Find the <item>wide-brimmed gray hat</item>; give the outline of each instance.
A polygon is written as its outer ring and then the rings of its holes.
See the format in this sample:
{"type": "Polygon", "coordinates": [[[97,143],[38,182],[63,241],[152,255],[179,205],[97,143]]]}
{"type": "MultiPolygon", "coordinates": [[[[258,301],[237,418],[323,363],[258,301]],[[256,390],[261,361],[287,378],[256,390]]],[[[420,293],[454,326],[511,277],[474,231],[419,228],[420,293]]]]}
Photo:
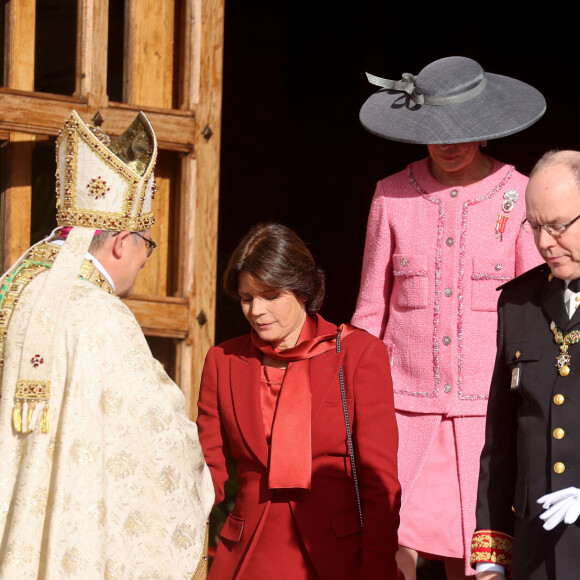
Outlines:
{"type": "Polygon", "coordinates": [[[506,76],[485,72],[478,62],[458,55],[437,60],[426,66],[415,76],[406,72],[400,81],[387,80],[366,73],[370,83],[383,88],[367,99],[360,111],[360,122],[369,132],[389,140],[420,144],[447,144],[494,139],[516,133],[530,126],[542,116],[546,109],[546,100],[540,92],[528,84],[506,76]]]}

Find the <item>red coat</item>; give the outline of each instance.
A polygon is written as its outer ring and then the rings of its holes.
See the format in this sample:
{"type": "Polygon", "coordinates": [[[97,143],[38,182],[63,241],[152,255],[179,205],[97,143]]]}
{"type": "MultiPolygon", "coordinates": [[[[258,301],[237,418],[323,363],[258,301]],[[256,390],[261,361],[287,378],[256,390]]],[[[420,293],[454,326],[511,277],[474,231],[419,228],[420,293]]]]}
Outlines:
{"type": "MultiPolygon", "coordinates": [[[[337,580],[370,579],[376,578],[395,579],[397,575],[395,560],[400,500],[400,488],[397,476],[397,434],[387,350],[383,342],[364,331],[357,329],[343,339],[340,355],[332,349],[309,360],[312,395],[312,489],[288,500],[301,539],[320,578],[337,580]],[[347,457],[345,428],[338,374],[342,361],[363,511],[364,527],[361,535],[354,486],[347,457]]],[[[249,544],[256,541],[255,533],[272,496],[268,489],[268,448],[261,414],[260,391],[261,352],[253,346],[249,334],[225,342],[209,350],[204,366],[199,403],[198,429],[206,460],[213,477],[217,504],[224,499],[224,486],[228,477],[226,464],[230,455],[235,459],[240,490],[233,510],[222,529],[220,543],[210,571],[210,578],[228,580],[235,579],[249,544]]],[[[318,335],[336,332],[335,326],[318,317],[318,335]]]]}

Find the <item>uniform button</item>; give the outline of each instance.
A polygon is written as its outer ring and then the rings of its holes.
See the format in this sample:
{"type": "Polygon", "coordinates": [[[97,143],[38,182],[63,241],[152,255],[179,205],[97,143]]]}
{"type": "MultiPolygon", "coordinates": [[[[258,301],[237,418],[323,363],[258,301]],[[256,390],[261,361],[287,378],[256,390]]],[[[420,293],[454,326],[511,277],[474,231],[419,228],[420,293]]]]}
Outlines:
{"type": "Polygon", "coordinates": [[[452,289],[448,287],[444,289],[444,294],[447,298],[448,297],[452,296],[452,289]]]}
{"type": "Polygon", "coordinates": [[[454,198],[457,197],[458,193],[458,190],[454,189],[452,189],[449,194],[450,196],[450,197],[454,198]]]}
{"type": "Polygon", "coordinates": [[[451,340],[449,336],[444,336],[442,340],[443,345],[448,346],[450,344],[451,340]]]}
{"type": "Polygon", "coordinates": [[[504,266],[500,263],[497,263],[495,266],[495,270],[498,271],[500,271],[503,267],[504,266]]]}
{"type": "Polygon", "coordinates": [[[448,247],[452,246],[454,242],[454,239],[452,237],[448,237],[445,242],[448,247]]]}
{"type": "Polygon", "coordinates": [[[452,386],[450,384],[446,384],[444,387],[444,391],[445,393],[449,393],[452,389],[452,386]]]}
{"type": "Polygon", "coordinates": [[[565,466],[562,462],[558,462],[554,464],[554,471],[558,474],[562,474],[565,470],[565,466]]]}
{"type": "Polygon", "coordinates": [[[562,439],[564,437],[565,433],[565,431],[561,428],[556,428],[553,432],[553,434],[554,438],[558,439],[562,439]]]}
{"type": "Polygon", "coordinates": [[[560,405],[564,403],[565,399],[565,397],[561,394],[556,394],[553,399],[553,400],[556,405],[560,405]]]}
{"type": "Polygon", "coordinates": [[[407,267],[408,262],[406,258],[402,258],[400,262],[401,266],[405,267],[406,265],[407,267]]]}

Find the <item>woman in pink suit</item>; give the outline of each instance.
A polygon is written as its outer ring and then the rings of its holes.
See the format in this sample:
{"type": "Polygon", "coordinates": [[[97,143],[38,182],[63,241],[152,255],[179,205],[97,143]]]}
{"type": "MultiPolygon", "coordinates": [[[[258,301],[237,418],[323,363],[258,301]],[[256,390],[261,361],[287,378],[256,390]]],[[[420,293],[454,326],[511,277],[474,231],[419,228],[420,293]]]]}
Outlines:
{"type": "Polygon", "coordinates": [[[541,262],[532,242],[518,227],[525,217],[524,195],[527,179],[513,168],[484,154],[481,148],[486,140],[514,133],[534,123],[545,112],[545,100],[537,90],[515,79],[485,72],[477,62],[463,57],[449,57],[431,63],[415,77],[406,73],[401,81],[389,81],[368,75],[371,82],[383,88],[368,99],[359,113],[362,124],[368,131],[394,141],[427,144],[429,156],[378,183],[369,215],[360,291],[352,322],[383,340],[389,351],[399,434],[399,476],[403,492],[397,561],[407,580],[415,579],[417,555],[444,560],[448,579],[462,579],[474,573],[469,564],[470,544],[475,525],[475,507],[480,454],[483,444],[488,392],[495,355],[497,286],[541,262]]]}
{"type": "Polygon", "coordinates": [[[240,490],[233,509],[221,531],[219,545],[209,573],[210,579],[342,580],[398,577],[395,560],[400,493],[397,475],[397,435],[387,351],[384,343],[366,332],[347,325],[338,327],[317,314],[324,296],[324,278],[303,242],[287,227],[269,223],[252,228],[233,253],[224,276],[225,293],[239,300],[252,329],[249,334],[225,342],[209,350],[203,371],[199,405],[198,429],[205,457],[213,477],[217,504],[223,500],[229,457],[235,460],[240,490]],[[357,477],[351,465],[341,386],[342,376],[357,477]]]}

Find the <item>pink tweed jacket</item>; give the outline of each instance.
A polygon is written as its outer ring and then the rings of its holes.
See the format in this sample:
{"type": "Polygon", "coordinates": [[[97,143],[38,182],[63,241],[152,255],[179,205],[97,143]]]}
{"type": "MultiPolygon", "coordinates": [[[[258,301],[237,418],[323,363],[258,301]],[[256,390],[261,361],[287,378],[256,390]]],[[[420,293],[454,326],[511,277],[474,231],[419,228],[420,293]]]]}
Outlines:
{"type": "Polygon", "coordinates": [[[499,295],[496,287],[541,262],[531,235],[522,232],[519,226],[525,215],[524,195],[527,179],[512,167],[493,160],[492,171],[486,179],[468,187],[446,187],[433,180],[426,159],[409,165],[407,169],[378,183],[369,216],[360,292],[352,323],[383,339],[389,350],[399,433],[398,468],[404,506],[426,461],[443,415],[453,419],[464,538],[446,538],[450,543],[463,542],[465,574],[474,575],[469,563],[470,540],[475,527],[475,506],[480,453],[483,446],[488,392],[496,351],[496,306],[499,295]],[[498,218],[505,221],[497,233],[498,218]]]}
{"type": "Polygon", "coordinates": [[[541,262],[531,235],[522,232],[519,226],[525,216],[524,196],[527,179],[510,166],[494,160],[491,172],[484,180],[467,187],[446,187],[434,180],[428,169],[428,159],[409,164],[407,169],[380,181],[377,186],[369,215],[360,292],[352,323],[382,339],[390,352],[396,409],[403,411],[456,416],[482,416],[486,413],[488,390],[495,357],[497,287],[541,262]],[[495,232],[499,216],[507,217],[503,233],[495,232]]]}

